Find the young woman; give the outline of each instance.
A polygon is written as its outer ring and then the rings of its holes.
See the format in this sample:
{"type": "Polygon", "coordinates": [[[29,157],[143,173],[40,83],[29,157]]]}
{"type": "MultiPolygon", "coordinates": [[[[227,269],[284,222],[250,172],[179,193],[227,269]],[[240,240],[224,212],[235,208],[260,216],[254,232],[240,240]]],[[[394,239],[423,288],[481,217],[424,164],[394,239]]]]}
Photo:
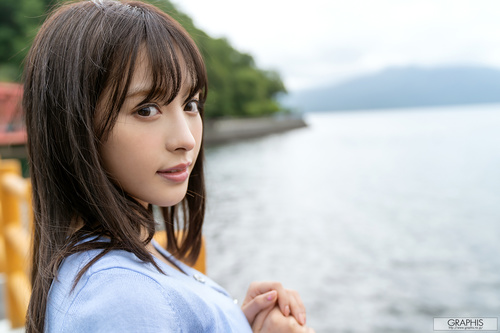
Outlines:
{"type": "Polygon", "coordinates": [[[142,3],[104,0],[83,2],[62,6],[42,26],[26,59],[24,98],[33,196],[34,224],[32,269],[32,293],[27,316],[27,332],[245,332],[249,331],[288,332],[311,332],[305,325],[305,310],[298,293],[285,289],[277,282],[258,282],[251,285],[241,308],[235,305],[226,291],[208,278],[178,260],[182,259],[193,262],[199,254],[205,206],[205,194],[203,170],[203,107],[207,92],[207,77],[200,53],[184,29],[170,17],[152,6],[142,3]],[[157,228],[151,205],[161,206],[168,240],[167,249],[163,249],[152,238],[157,228]],[[174,230],[183,230],[179,240],[174,230]]]}

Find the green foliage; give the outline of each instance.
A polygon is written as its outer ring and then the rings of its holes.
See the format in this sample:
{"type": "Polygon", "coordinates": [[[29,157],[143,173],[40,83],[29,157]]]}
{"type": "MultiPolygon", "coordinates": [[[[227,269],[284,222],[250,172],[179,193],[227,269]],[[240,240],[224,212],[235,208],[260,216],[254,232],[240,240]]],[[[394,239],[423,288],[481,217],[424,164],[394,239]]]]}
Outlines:
{"type": "Polygon", "coordinates": [[[0,79],[15,81],[19,80],[22,70],[21,65],[23,60],[27,53],[30,43],[43,19],[45,11],[46,3],[41,0],[2,0],[0,3],[0,46],[0,79]]]}
{"type": "MultiPolygon", "coordinates": [[[[274,71],[268,71],[257,68],[251,55],[237,51],[223,38],[213,38],[195,27],[192,20],[188,16],[181,12],[168,0],[148,0],[153,4],[160,8],[173,17],[182,24],[196,42],[205,60],[209,79],[209,93],[205,109],[207,118],[226,117],[251,117],[268,115],[283,111],[276,99],[277,95],[287,92],[278,73],[274,71]]],[[[51,0],[1,0],[0,5],[0,58],[0,80],[19,81],[22,61],[26,54],[32,39],[45,16],[51,0]]]]}

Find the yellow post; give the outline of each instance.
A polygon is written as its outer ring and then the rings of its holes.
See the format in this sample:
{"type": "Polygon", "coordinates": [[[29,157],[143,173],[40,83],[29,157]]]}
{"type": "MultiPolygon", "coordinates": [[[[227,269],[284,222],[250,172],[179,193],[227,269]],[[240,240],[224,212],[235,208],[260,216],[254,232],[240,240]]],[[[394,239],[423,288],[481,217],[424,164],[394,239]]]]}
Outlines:
{"type": "MultiPolygon", "coordinates": [[[[29,234],[23,227],[21,221],[20,200],[26,200],[30,195],[29,182],[21,178],[21,165],[19,161],[15,160],[3,160],[0,164],[0,198],[1,206],[0,231],[2,235],[3,241],[5,260],[4,265],[5,269],[7,292],[6,290],[7,310],[7,315],[13,328],[24,326],[26,312],[29,300],[30,290],[30,286],[27,275],[29,244],[29,234]]],[[[31,210],[30,202],[27,202],[27,212],[31,210]]]]}
{"type": "MultiPolygon", "coordinates": [[[[204,274],[206,274],[206,261],[205,244],[205,240],[203,236],[202,238],[202,243],[200,253],[197,259],[197,260],[192,267],[204,274]]],[[[164,231],[157,231],[154,236],[154,239],[164,248],[166,248],[167,242],[167,240],[166,231],[162,230],[164,231]]],[[[178,232],[179,233],[182,237],[182,232],[178,232]]]]}

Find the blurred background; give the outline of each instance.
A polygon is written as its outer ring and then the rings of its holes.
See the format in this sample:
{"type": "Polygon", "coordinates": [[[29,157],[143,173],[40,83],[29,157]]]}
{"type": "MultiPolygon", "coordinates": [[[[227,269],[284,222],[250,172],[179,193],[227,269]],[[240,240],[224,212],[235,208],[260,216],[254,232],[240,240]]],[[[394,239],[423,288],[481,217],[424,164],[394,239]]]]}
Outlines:
{"type": "MultiPolygon", "coordinates": [[[[319,332],[433,332],[433,317],[498,317],[500,306],[500,174],[500,22],[497,17],[500,5],[497,1],[427,0],[332,1],[312,0],[306,3],[272,0],[237,1],[223,0],[182,0],[153,2],[178,19],[194,37],[206,59],[210,82],[206,129],[207,151],[208,213],[204,231],[207,241],[208,275],[242,300],[249,283],[254,280],[277,280],[300,292],[308,310],[308,323],[319,332]]],[[[0,0],[0,81],[20,82],[21,62],[51,2],[42,0],[0,0]]],[[[7,108],[0,106],[6,132],[22,131],[6,113],[7,108]]],[[[22,142],[5,141],[2,156],[15,152],[22,155],[22,142]]],[[[15,93],[3,92],[3,101],[16,100],[15,93]]]]}

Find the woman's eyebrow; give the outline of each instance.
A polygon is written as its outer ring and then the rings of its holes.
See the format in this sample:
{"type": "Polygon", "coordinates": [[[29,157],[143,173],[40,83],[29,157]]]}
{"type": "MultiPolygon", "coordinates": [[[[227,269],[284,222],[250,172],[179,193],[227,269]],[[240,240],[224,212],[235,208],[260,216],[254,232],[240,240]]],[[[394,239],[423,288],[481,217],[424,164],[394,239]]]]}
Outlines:
{"type": "Polygon", "coordinates": [[[126,97],[127,98],[133,97],[138,95],[140,96],[144,96],[149,94],[151,88],[143,86],[137,86],[139,87],[134,87],[128,90],[126,97]]]}
{"type": "MultiPolygon", "coordinates": [[[[151,88],[148,84],[148,86],[142,85],[138,85],[140,86],[131,87],[128,91],[125,97],[126,99],[131,98],[133,98],[139,96],[148,96],[151,92],[151,88]]],[[[195,98],[201,94],[202,90],[201,89],[193,93],[192,94],[189,88],[184,88],[186,89],[182,89],[179,93],[181,98],[186,102],[190,99],[195,98]]]]}
{"type": "Polygon", "coordinates": [[[185,93],[182,95],[183,99],[188,99],[193,98],[202,93],[202,91],[201,89],[192,93],[191,94],[191,90],[187,89],[186,89],[185,93]]]}

